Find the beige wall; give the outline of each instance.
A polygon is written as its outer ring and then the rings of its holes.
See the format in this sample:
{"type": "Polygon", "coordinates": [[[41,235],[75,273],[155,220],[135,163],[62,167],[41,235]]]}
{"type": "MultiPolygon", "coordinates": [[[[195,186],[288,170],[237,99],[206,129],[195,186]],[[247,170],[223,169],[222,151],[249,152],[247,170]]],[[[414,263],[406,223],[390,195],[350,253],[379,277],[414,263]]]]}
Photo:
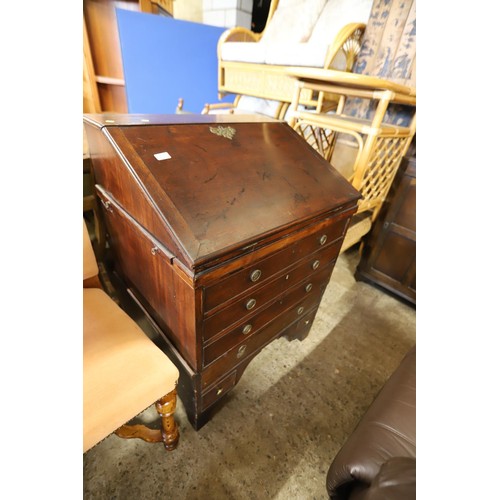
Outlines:
{"type": "Polygon", "coordinates": [[[173,7],[174,5],[174,18],[177,19],[201,23],[203,23],[203,0],[174,0],[173,7]]]}

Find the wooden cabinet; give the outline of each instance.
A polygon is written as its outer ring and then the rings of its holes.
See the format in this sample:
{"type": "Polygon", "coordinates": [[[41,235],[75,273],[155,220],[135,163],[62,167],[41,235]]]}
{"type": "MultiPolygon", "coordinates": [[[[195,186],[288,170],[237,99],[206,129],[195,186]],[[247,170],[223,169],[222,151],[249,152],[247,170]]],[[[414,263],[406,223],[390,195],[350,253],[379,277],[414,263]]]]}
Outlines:
{"type": "Polygon", "coordinates": [[[386,208],[379,216],[376,223],[365,244],[360,261],[355,274],[356,278],[379,286],[416,305],[416,156],[406,156],[403,160],[391,190],[386,208]]]}
{"type": "Polygon", "coordinates": [[[166,350],[181,372],[178,392],[191,422],[197,430],[204,424],[239,380],[248,364],[264,346],[276,338],[303,339],[310,330],[324,291],[329,282],[347,227],[356,208],[360,194],[285,123],[255,116],[229,115],[86,115],[84,119],[97,184],[96,190],[104,208],[104,215],[117,268],[137,300],[162,332],[167,343],[166,350]]]}
{"type": "Polygon", "coordinates": [[[115,8],[173,16],[173,0],[83,0],[84,47],[84,78],[83,82],[84,96],[84,113],[91,113],[103,111],[127,113],[127,103],[118,29],[115,8]]]}

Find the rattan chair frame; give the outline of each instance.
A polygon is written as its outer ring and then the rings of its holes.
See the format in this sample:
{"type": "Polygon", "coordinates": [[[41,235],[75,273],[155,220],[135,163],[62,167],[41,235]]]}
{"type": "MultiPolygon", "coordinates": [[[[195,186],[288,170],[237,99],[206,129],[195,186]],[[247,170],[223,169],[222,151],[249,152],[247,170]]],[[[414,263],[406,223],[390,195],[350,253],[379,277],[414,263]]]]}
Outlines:
{"type": "Polygon", "coordinates": [[[401,161],[408,149],[416,131],[416,89],[378,78],[329,70],[312,70],[301,68],[290,68],[289,73],[295,80],[295,94],[290,107],[289,124],[327,160],[331,161],[338,134],[342,133],[350,135],[356,144],[358,149],[352,169],[352,175],[347,179],[364,196],[358,203],[358,213],[371,212],[371,223],[375,220],[381,209],[389,191],[401,161]],[[335,113],[325,113],[322,109],[321,100],[314,110],[299,111],[300,97],[302,90],[338,94],[338,105],[335,113]],[[376,101],[375,111],[371,120],[360,119],[343,114],[345,104],[347,97],[354,97],[376,101]],[[409,126],[398,126],[383,122],[390,103],[404,104],[413,107],[413,116],[409,126]]]}

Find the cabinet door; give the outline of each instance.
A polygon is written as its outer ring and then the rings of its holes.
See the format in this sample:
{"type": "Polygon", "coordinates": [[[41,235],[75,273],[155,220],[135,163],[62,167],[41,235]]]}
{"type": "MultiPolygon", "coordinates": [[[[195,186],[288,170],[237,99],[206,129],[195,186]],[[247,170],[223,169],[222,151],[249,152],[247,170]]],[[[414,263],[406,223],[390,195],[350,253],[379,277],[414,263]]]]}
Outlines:
{"type": "Polygon", "coordinates": [[[404,172],[395,186],[394,195],[390,200],[387,212],[379,217],[374,229],[367,242],[356,273],[356,278],[377,284],[415,304],[416,299],[416,158],[405,159],[402,165],[404,172]]]}

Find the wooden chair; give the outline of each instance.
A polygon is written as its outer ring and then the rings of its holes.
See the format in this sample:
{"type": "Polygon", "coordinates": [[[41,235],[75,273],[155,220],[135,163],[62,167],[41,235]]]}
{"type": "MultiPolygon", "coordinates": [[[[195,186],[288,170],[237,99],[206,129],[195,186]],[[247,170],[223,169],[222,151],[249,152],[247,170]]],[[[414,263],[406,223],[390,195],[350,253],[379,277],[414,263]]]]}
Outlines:
{"type": "Polygon", "coordinates": [[[291,109],[289,124],[313,146],[326,159],[336,166],[335,152],[343,146],[351,146],[355,150],[352,161],[339,169],[352,184],[363,196],[358,205],[358,210],[346,235],[341,251],[345,250],[361,240],[370,230],[383,205],[399,166],[416,132],[416,90],[415,86],[416,30],[415,1],[375,0],[365,32],[359,56],[351,73],[310,68],[289,68],[287,73],[295,79],[296,87],[291,109]],[[316,92],[319,98],[315,107],[305,110],[300,108],[301,94],[305,89],[308,93],[316,92]],[[338,104],[335,112],[327,112],[322,106],[322,96],[331,93],[339,95],[338,104]]]}
{"type": "Polygon", "coordinates": [[[180,433],[174,418],[176,403],[176,387],[179,375],[177,368],[161,350],[153,343],[139,327],[113,300],[101,287],[97,264],[86,225],[83,220],[83,452],[87,451],[113,432],[122,438],[139,438],[149,442],[162,442],[167,450],[176,449],[180,433]],[[154,429],[142,424],[126,424],[154,403],[161,418],[161,429],[154,429]]]}
{"type": "Polygon", "coordinates": [[[93,231],[95,238],[95,253],[98,260],[103,258],[106,242],[106,236],[104,226],[101,221],[100,208],[97,201],[97,197],[95,193],[95,179],[91,159],[88,150],[88,145],[85,131],[83,131],[83,215],[92,220],[93,226],[93,231]]]}

